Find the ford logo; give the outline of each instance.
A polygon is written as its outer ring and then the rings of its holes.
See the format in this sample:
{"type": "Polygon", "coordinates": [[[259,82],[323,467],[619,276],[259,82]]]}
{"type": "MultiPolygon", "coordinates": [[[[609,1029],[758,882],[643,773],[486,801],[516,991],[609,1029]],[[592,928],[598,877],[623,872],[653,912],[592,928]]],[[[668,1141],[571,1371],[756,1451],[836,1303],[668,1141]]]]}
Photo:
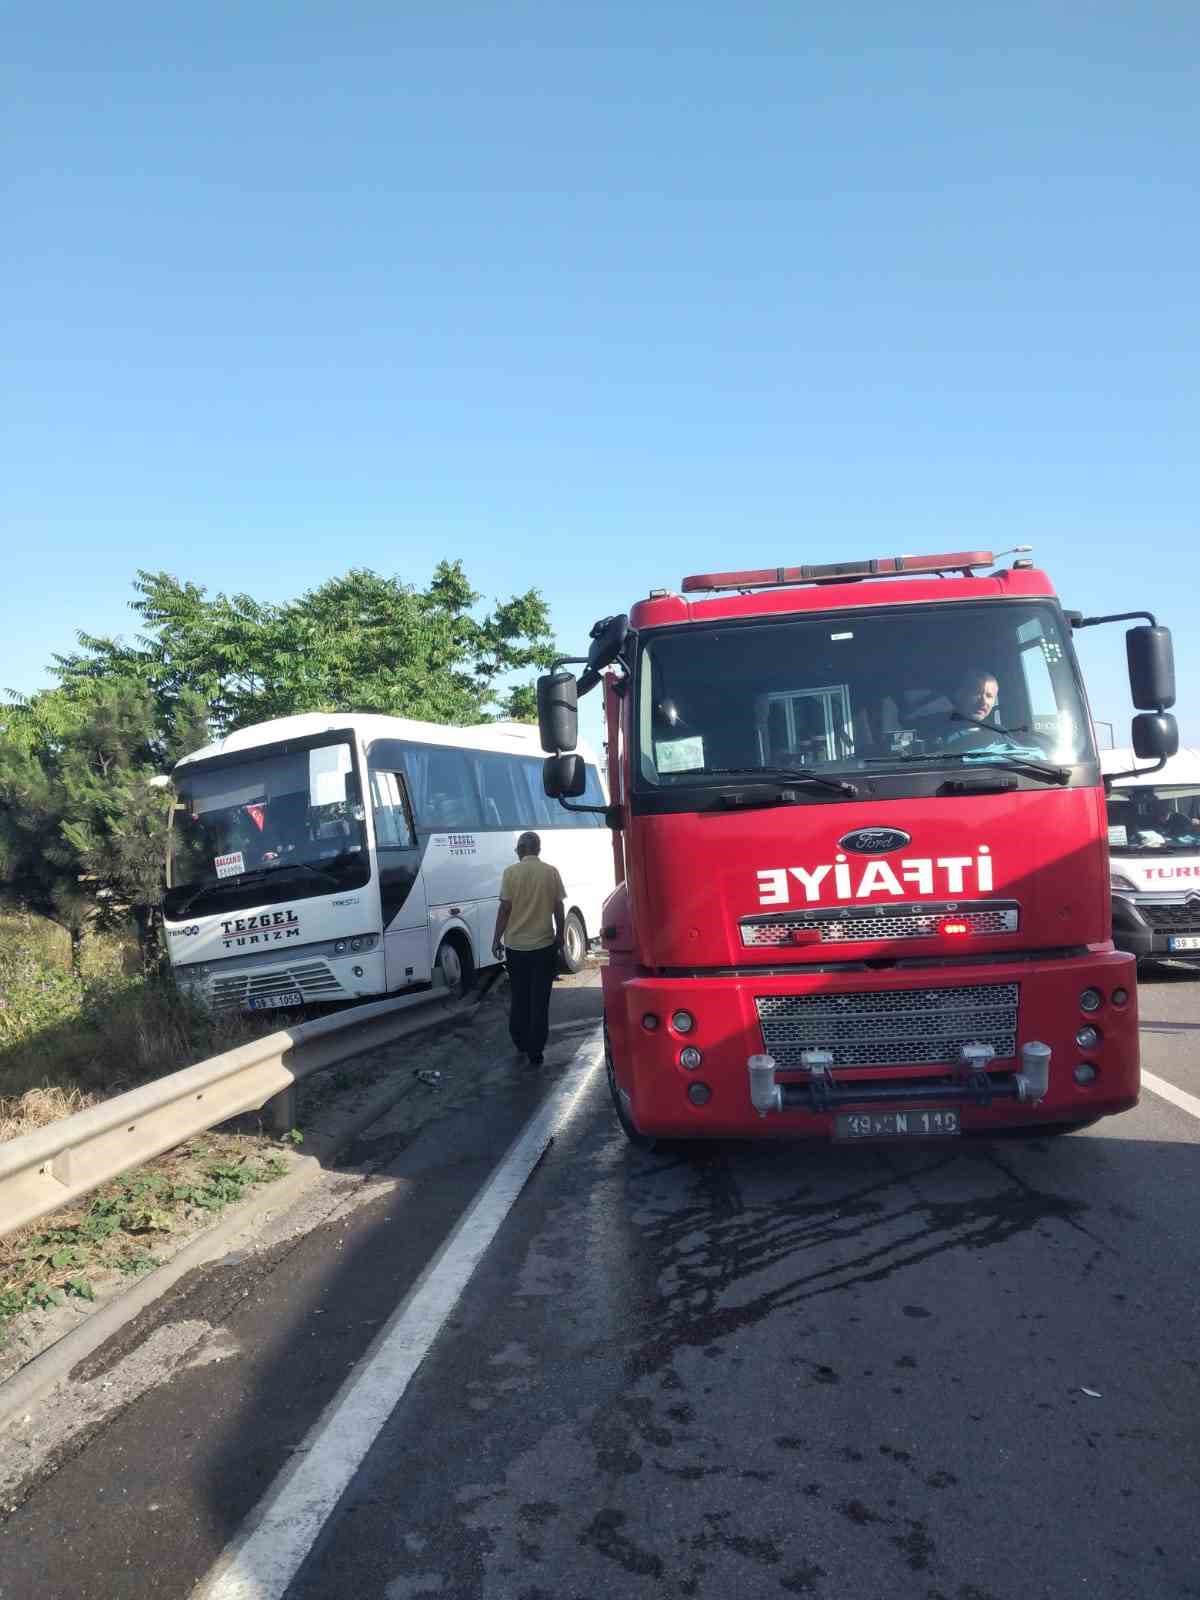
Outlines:
{"type": "Polygon", "coordinates": [[[849,832],[838,840],[839,848],[863,854],[877,854],[886,853],[905,847],[911,843],[911,835],[901,830],[890,828],[863,828],[849,832]]]}

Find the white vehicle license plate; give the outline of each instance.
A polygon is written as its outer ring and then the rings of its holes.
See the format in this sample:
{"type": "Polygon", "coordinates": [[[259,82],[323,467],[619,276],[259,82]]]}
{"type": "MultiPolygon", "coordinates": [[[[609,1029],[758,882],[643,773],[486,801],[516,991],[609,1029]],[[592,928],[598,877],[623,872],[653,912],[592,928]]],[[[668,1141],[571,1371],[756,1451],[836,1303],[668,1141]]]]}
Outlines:
{"type": "Polygon", "coordinates": [[[1170,951],[1181,950],[1200,950],[1200,936],[1171,936],[1168,941],[1170,951]]]}
{"type": "Polygon", "coordinates": [[[270,995],[249,997],[246,1004],[248,1010],[265,1010],[289,1007],[297,1007],[303,1005],[303,996],[301,990],[291,990],[270,995]]]}
{"type": "Polygon", "coordinates": [[[846,1113],[835,1116],[835,1140],[868,1140],[957,1136],[961,1130],[958,1111],[949,1109],[928,1110],[884,1113],[846,1113]]]}

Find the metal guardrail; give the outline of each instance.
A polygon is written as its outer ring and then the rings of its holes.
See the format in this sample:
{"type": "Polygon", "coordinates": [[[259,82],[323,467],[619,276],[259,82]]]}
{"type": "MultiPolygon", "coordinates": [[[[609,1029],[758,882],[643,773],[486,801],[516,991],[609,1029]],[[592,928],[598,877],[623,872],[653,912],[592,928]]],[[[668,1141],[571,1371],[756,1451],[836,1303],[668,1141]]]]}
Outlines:
{"type": "MultiPolygon", "coordinates": [[[[449,1017],[469,1008],[469,1003],[453,1003],[441,985],[418,995],[376,1002],[278,1031],[171,1074],[0,1145],[0,1235],[74,1201],[92,1189],[202,1132],[247,1111],[260,1109],[277,1096],[286,1096],[297,1081],[347,1056],[384,1044],[397,1034],[414,1011],[440,1004],[449,1017]]],[[[290,1095],[279,1108],[290,1118],[290,1095]]]]}

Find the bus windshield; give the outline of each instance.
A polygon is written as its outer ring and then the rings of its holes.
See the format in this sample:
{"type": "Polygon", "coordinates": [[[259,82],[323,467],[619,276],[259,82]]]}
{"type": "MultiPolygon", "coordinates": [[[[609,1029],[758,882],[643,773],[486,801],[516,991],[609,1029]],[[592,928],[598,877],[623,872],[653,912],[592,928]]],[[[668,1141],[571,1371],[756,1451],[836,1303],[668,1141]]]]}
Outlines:
{"type": "Polygon", "coordinates": [[[165,916],[174,921],[190,915],[315,895],[360,886],[368,881],[370,869],[357,765],[351,738],[345,734],[297,747],[264,748],[251,754],[181,766],[173,776],[176,798],[170,833],[165,916]]]}
{"type": "Polygon", "coordinates": [[[1134,786],[1112,789],[1107,802],[1110,851],[1115,855],[1130,855],[1150,851],[1157,853],[1200,853],[1200,786],[1138,784],[1134,786]]]}
{"type": "Polygon", "coordinates": [[[1060,610],[1049,603],[975,603],[788,616],[775,620],[663,629],[644,640],[639,666],[637,785],[645,789],[721,782],[721,774],[809,769],[829,773],[901,771],[906,761],[956,766],[1023,761],[1072,765],[1095,757],[1073,655],[1060,610]]]}

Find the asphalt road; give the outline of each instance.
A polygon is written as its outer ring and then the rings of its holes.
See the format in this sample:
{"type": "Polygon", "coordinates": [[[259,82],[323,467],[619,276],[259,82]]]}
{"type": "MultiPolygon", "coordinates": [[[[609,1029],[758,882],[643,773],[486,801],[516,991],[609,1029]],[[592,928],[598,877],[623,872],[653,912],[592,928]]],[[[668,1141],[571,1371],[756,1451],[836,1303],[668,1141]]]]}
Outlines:
{"type": "MultiPolygon", "coordinates": [[[[730,1145],[641,1155],[616,1133],[598,1077],[526,1186],[406,1394],[387,1421],[288,1591],[288,1600],[351,1595],[357,1600],[785,1595],[973,1600],[1200,1596],[1200,1348],[1196,1196],[1200,1120],[1149,1093],[1135,1111],[1067,1139],[1014,1139],[917,1149],[730,1145]]],[[[213,1271],[76,1376],[81,1402],[96,1384],[128,1385],[128,1400],[23,1487],[0,1535],[0,1596],[185,1597],[231,1539],[522,1124],[599,1003],[597,990],[560,997],[565,1025],[542,1081],[518,1070],[410,1141],[380,1125],[345,1165],[326,1220],[213,1271]]],[[[1200,979],[1167,971],[1141,988],[1145,1068],[1200,1097],[1200,979]]],[[[480,1052],[503,1049],[495,1019],[480,1031],[480,1052]]]]}

